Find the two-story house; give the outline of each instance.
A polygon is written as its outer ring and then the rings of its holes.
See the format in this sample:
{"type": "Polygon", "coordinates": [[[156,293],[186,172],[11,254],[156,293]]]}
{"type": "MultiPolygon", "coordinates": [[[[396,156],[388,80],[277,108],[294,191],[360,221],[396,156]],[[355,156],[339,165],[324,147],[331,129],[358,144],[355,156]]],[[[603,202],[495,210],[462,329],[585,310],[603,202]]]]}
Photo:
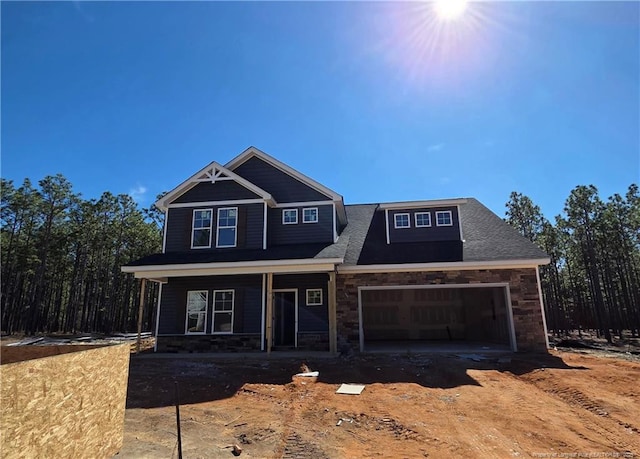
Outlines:
{"type": "Polygon", "coordinates": [[[264,350],[295,349],[336,351],[345,346],[364,351],[383,343],[447,341],[482,346],[491,345],[513,350],[544,350],[547,346],[545,321],[537,266],[550,262],[547,255],[473,198],[448,199],[355,205],[345,205],[342,196],[252,146],[223,166],[213,161],[155,203],[165,214],[163,251],[125,265],[121,270],[161,284],[156,323],[156,351],[264,350]]]}

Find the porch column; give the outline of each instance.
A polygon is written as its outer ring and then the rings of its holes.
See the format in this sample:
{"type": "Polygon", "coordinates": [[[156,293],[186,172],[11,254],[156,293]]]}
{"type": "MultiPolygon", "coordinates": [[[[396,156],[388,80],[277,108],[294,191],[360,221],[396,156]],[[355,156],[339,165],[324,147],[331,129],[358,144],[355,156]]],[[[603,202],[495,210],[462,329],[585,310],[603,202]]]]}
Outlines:
{"type": "Polygon", "coordinates": [[[266,317],[265,317],[267,349],[267,353],[270,354],[272,346],[273,336],[272,323],[273,325],[273,273],[267,273],[266,302],[266,317]]]}
{"type": "Polygon", "coordinates": [[[331,354],[337,354],[337,324],[336,301],[336,275],[335,270],[330,272],[329,271],[328,292],[328,309],[329,331],[329,349],[331,354]]]}
{"type": "Polygon", "coordinates": [[[144,306],[145,302],[146,286],[146,278],[141,278],[141,286],[139,307],[138,314],[137,331],[137,335],[136,354],[140,353],[141,341],[141,336],[143,316],[144,306]]]}

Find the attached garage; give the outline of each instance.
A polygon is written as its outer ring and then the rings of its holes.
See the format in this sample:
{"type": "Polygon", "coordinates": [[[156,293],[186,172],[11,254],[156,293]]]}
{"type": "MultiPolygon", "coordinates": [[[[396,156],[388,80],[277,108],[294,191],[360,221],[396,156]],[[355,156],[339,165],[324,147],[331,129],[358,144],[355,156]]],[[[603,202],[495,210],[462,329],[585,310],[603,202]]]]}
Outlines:
{"type": "Polygon", "coordinates": [[[472,346],[497,345],[516,350],[513,328],[513,321],[507,284],[463,284],[461,285],[445,285],[365,287],[359,287],[360,348],[365,351],[380,345],[398,343],[416,344],[441,343],[466,343],[472,346]]]}

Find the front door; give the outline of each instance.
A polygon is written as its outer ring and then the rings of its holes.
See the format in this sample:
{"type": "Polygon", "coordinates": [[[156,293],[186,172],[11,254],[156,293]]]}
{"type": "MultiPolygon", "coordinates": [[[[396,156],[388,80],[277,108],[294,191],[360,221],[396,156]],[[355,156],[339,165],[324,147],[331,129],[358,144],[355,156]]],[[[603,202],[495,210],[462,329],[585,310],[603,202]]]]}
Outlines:
{"type": "Polygon", "coordinates": [[[297,295],[295,290],[289,290],[285,291],[274,291],[273,322],[273,340],[274,346],[289,347],[295,347],[296,343],[296,332],[297,324],[296,311],[297,295]]]}

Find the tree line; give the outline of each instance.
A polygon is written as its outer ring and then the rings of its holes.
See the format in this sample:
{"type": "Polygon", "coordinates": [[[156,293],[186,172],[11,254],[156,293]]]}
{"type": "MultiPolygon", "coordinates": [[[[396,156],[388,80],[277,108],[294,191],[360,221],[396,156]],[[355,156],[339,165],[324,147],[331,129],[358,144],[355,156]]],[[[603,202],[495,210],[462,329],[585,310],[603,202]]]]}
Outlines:
{"type": "MultiPolygon", "coordinates": [[[[29,334],[45,332],[95,332],[110,333],[136,330],[140,291],[140,284],[132,275],[122,273],[119,267],[133,260],[161,250],[161,214],[151,209],[140,209],[131,197],[125,194],[115,195],[107,191],[98,199],[85,200],[73,191],[71,183],[59,174],[42,178],[35,187],[28,178],[17,189],[11,180],[2,179],[0,218],[2,224],[0,238],[1,276],[2,280],[0,292],[1,330],[7,333],[19,331],[29,334]]],[[[158,288],[152,283],[147,283],[144,329],[152,327],[158,288]]]]}
{"type": "MultiPolygon", "coordinates": [[[[1,180],[0,232],[1,281],[0,296],[0,329],[5,332],[47,333],[110,332],[134,331],[136,327],[141,283],[131,275],[120,272],[120,267],[131,261],[161,250],[163,215],[155,208],[140,209],[129,195],[106,192],[98,199],[85,200],[73,191],[71,183],[61,175],[44,177],[35,187],[28,178],[17,189],[10,180],[1,180]]],[[[549,254],[551,263],[540,268],[543,295],[549,329],[559,335],[574,330],[595,330],[611,342],[613,334],[621,337],[624,329],[637,336],[640,329],[640,194],[637,184],[631,184],[624,196],[615,194],[602,202],[595,186],[579,186],[572,190],[565,203],[564,212],[550,222],[528,196],[513,191],[506,205],[506,221],[549,254]]],[[[146,301],[143,328],[149,330],[153,327],[158,293],[156,283],[147,283],[146,301]]]]}
{"type": "Polygon", "coordinates": [[[544,217],[539,207],[528,197],[513,191],[506,205],[506,221],[516,228],[519,232],[545,250],[551,261],[549,265],[540,267],[541,282],[548,328],[558,335],[564,335],[571,331],[594,330],[610,342],[616,334],[621,339],[625,329],[637,338],[640,328],[640,196],[637,184],[631,184],[624,196],[615,194],[604,201],[599,197],[597,188],[593,185],[576,187],[571,192],[565,203],[563,214],[556,216],[553,222],[544,217]]]}

